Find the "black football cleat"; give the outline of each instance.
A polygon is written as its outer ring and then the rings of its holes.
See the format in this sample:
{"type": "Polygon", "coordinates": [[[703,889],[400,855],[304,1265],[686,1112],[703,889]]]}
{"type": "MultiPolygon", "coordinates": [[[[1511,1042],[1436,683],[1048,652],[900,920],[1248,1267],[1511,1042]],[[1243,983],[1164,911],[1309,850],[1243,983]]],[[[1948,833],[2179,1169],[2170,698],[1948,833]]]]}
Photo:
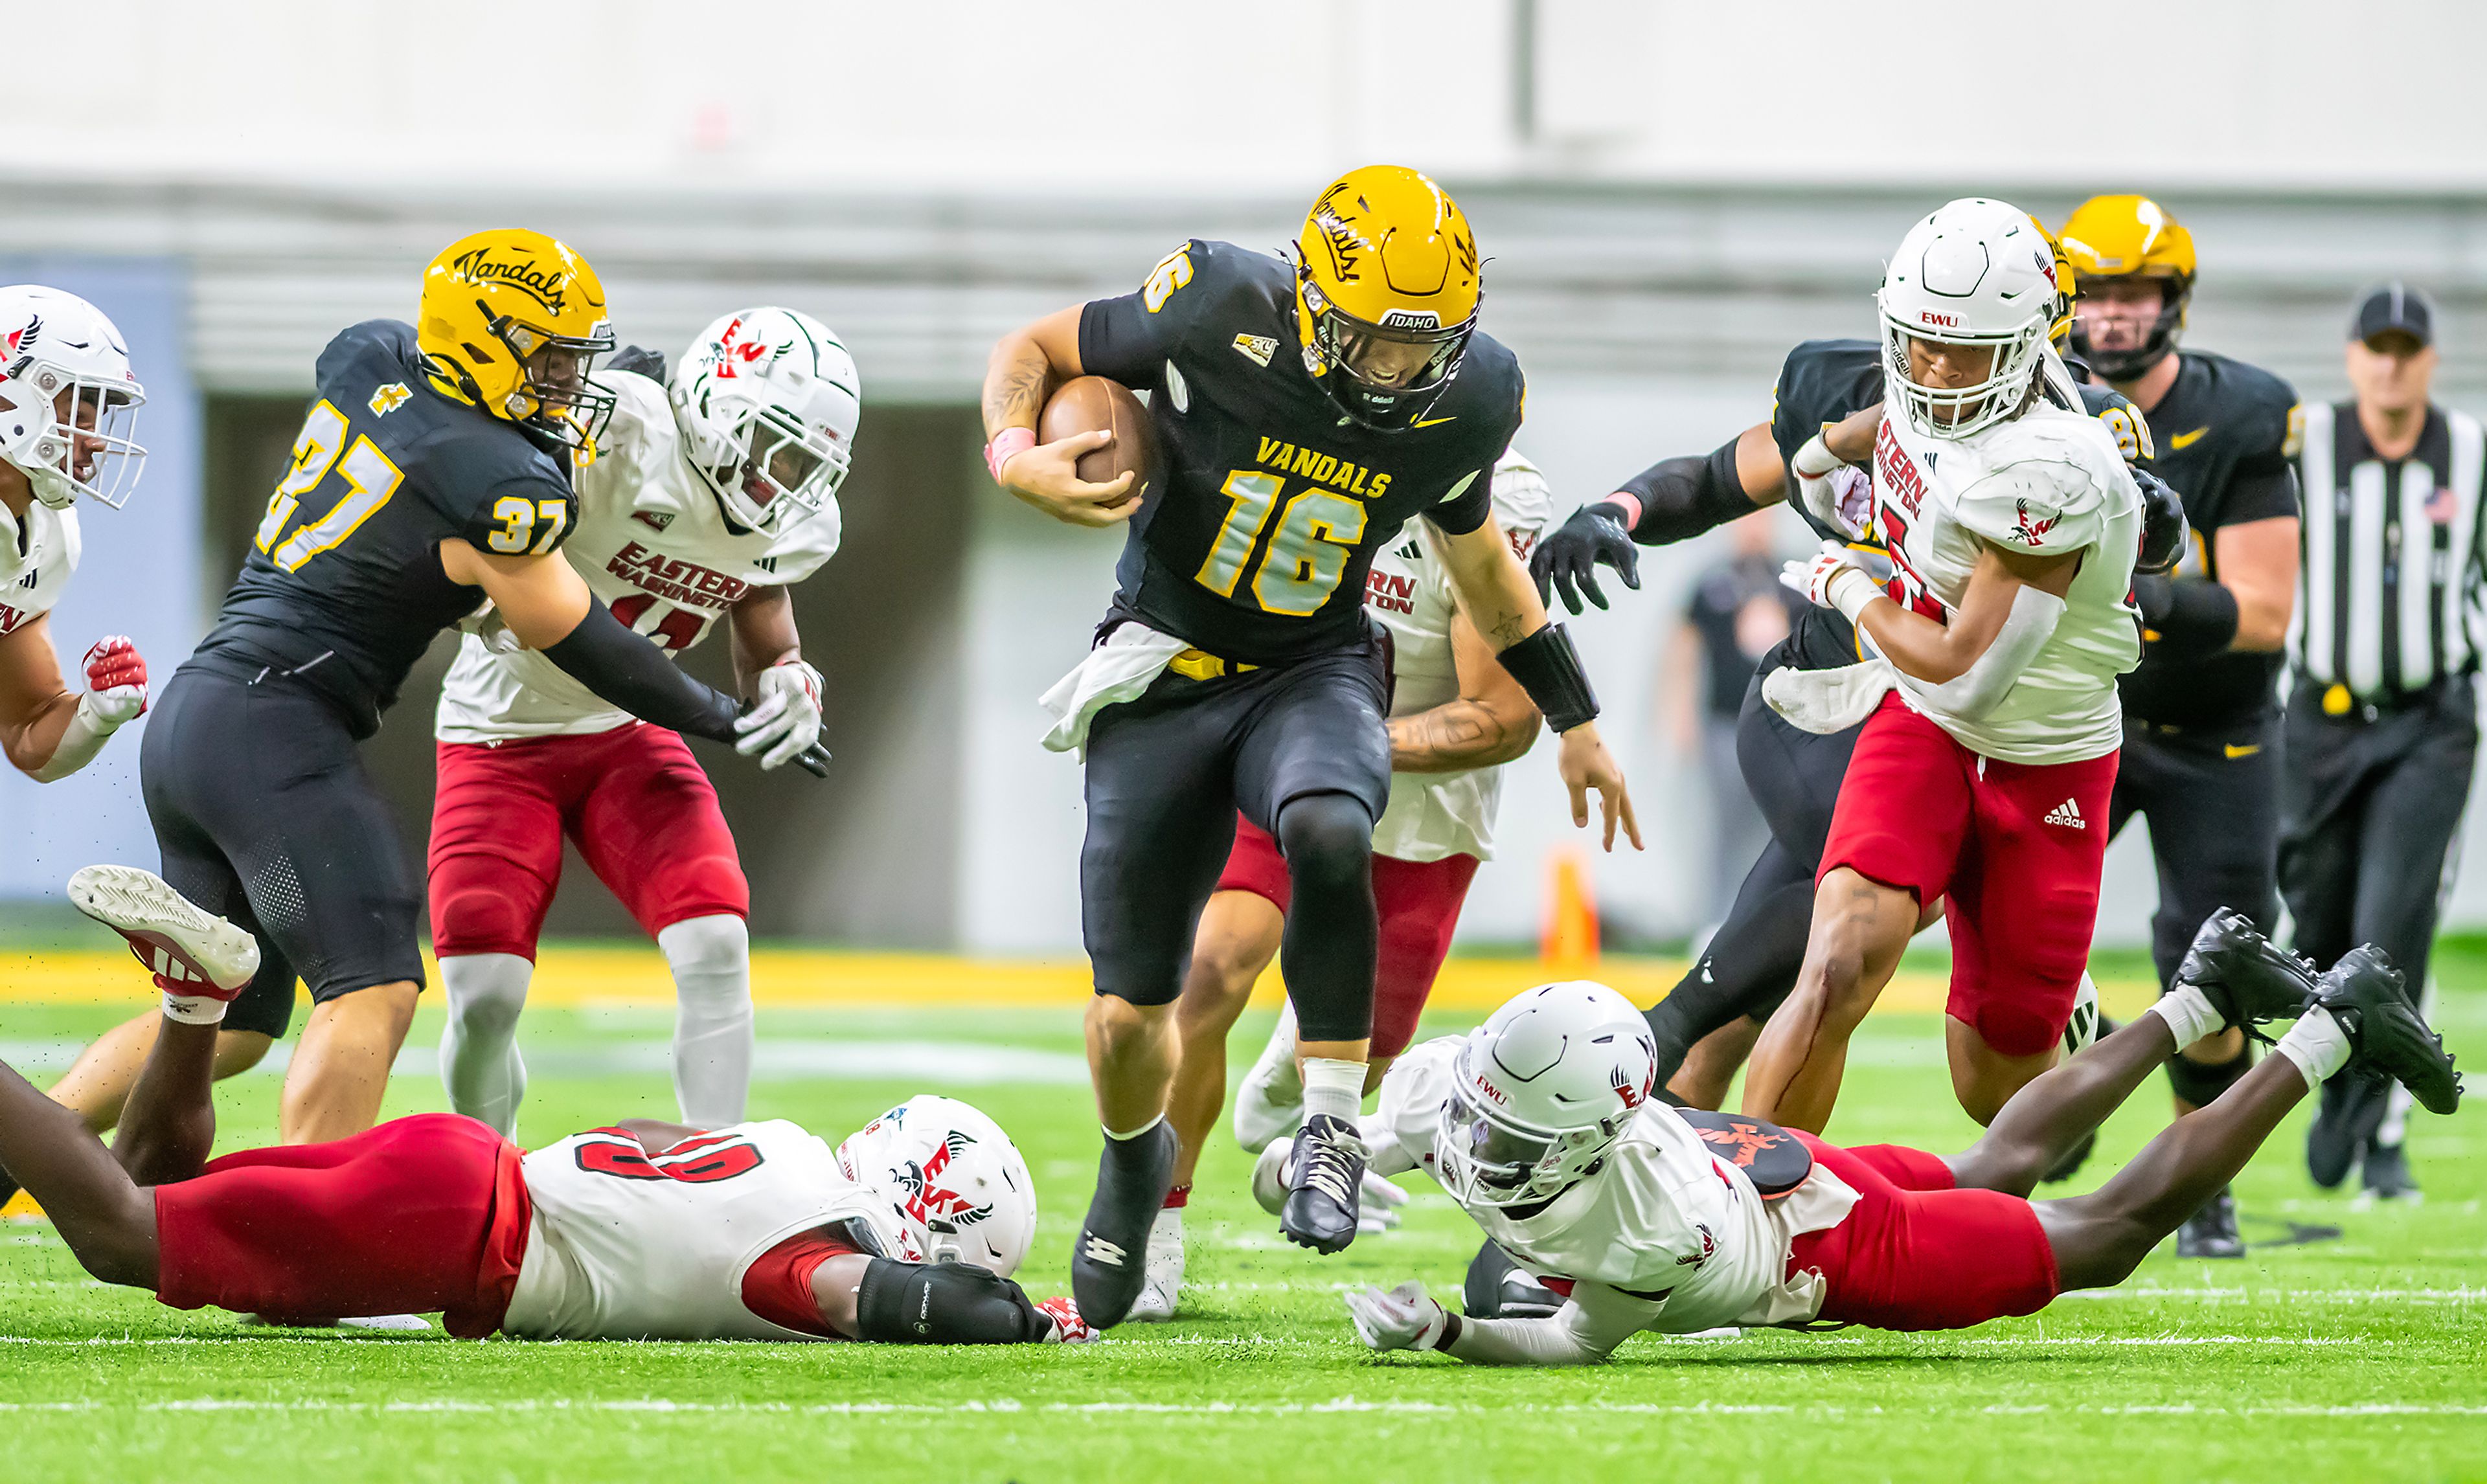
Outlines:
{"type": "Polygon", "coordinates": [[[2310,965],[2271,944],[2243,914],[2222,909],[2203,921],[2178,969],[2175,979],[2197,987],[2222,1014],[2227,1026],[2241,1028],[2266,1041],[2256,1029],[2260,1022],[2296,1017],[2315,993],[2317,978],[2310,965]]]}
{"type": "Polygon", "coordinates": [[[2461,1097],[2461,1081],[2452,1058],[2408,998],[2402,974],[2380,948],[2363,944],[2341,958],[2319,981],[2315,1002],[2329,1010],[2347,1035],[2352,1049],[2351,1066],[2397,1080],[2430,1112],[2444,1116],[2457,1111],[2461,1097]]]}
{"type": "Polygon", "coordinates": [[[1516,1266],[1506,1252],[1491,1240],[1482,1246],[1468,1267],[1464,1287],[1464,1315],[1475,1318],[1548,1318],[1561,1308],[1565,1300],[1516,1266]]]}
{"type": "Polygon", "coordinates": [[[1082,1319],[1101,1332],[1123,1321],[1147,1283],[1146,1251],[1151,1231],[1170,1188],[1180,1141],[1170,1125],[1161,1122],[1147,1133],[1129,1140],[1106,1139],[1101,1159],[1098,1187],[1076,1243],[1072,1266],[1074,1297],[1082,1319]]]}
{"type": "Polygon", "coordinates": [[[2326,1081],[2320,1094],[2318,1110],[2308,1129],[2306,1151],[2309,1175],[2318,1187],[2328,1190],[2339,1187],[2360,1163],[2361,1156],[2368,1150],[2386,1115],[2391,1083],[2357,1069],[2345,1069],[2326,1081]]]}
{"type": "Polygon", "coordinates": [[[1351,1244],[1357,1232],[1361,1183],[1369,1153],[1354,1124],[1328,1114],[1314,1114],[1296,1137],[1287,1184],[1289,1193],[1280,1213],[1280,1232],[1290,1241],[1327,1255],[1340,1251],[1351,1244]]]}
{"type": "Polygon", "coordinates": [[[2246,1250],[2238,1230],[2234,1197],[2230,1188],[2224,1186],[2178,1228],[2177,1254],[2180,1258],[2202,1259],[2242,1258],[2246,1250]]]}
{"type": "Polygon", "coordinates": [[[2416,1204],[2422,1196],[2408,1165],[2405,1144],[2374,1145],[2368,1146],[2362,1162],[2361,1182],[2364,1194],[2376,1200],[2397,1200],[2416,1204]]]}

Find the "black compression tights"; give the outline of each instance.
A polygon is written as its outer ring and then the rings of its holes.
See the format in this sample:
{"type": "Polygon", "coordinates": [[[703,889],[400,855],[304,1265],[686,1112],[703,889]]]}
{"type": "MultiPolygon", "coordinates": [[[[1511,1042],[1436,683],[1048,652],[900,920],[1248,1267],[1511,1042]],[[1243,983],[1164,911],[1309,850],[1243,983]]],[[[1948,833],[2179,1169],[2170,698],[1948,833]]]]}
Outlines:
{"type": "Polygon", "coordinates": [[[1743,1015],[1765,1022],[1791,991],[1802,964],[1810,926],[1814,892],[1812,871],[1774,838],[1749,872],[1727,918],[1681,982],[1645,1014],[1658,1048],[1657,1075],[1661,1086],[1673,1079],[1693,1044],[1743,1015]]]}
{"type": "Polygon", "coordinates": [[[1361,802],[1346,793],[1325,792],[1297,797],[1281,807],[1273,832],[1288,866],[1291,897],[1282,943],[1282,966],[1302,1041],[1355,1041],[1370,1036],[1377,963],[1378,922],[1372,885],[1371,841],[1375,818],[1361,802]]]}

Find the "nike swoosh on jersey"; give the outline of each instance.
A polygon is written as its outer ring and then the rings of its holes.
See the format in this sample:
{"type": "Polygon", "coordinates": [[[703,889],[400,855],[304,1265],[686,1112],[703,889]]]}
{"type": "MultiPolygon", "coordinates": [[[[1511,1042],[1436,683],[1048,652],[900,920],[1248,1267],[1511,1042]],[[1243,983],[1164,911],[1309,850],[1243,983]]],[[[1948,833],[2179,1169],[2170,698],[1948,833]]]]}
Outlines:
{"type": "Polygon", "coordinates": [[[2258,744],[2242,745],[2236,744],[2226,744],[2223,748],[2225,757],[2231,761],[2256,755],[2262,750],[2262,746],[2258,744]]]}
{"type": "Polygon", "coordinates": [[[1456,420],[1456,415],[1450,417],[1417,420],[1411,426],[1417,428],[1421,428],[1449,423],[1456,420]]]}
{"type": "Polygon", "coordinates": [[[2207,425],[2188,432],[2171,436],[2166,442],[2171,451],[2180,451],[2190,446],[2207,434],[2210,429],[2207,425]]]}

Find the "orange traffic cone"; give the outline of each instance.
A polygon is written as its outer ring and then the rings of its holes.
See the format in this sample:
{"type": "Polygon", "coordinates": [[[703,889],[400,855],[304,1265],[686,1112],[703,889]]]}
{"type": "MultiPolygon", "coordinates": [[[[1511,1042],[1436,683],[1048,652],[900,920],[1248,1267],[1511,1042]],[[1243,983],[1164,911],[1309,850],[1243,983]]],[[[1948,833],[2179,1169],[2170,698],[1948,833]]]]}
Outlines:
{"type": "Polygon", "coordinates": [[[1564,845],[1550,852],[1547,906],[1541,935],[1541,963],[1576,976],[1596,965],[1599,957],[1600,930],[1588,861],[1579,849],[1564,845]]]}
{"type": "Polygon", "coordinates": [[[44,1215],[42,1208],[26,1192],[18,1191],[4,1202],[0,1202],[0,1219],[35,1220],[44,1215]]]}

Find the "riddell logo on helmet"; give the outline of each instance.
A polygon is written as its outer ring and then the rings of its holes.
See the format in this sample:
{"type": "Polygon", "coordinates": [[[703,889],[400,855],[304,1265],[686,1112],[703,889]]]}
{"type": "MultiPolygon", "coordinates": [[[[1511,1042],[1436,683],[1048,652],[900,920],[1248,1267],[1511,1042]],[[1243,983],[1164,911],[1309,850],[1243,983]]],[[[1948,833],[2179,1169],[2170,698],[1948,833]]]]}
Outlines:
{"type": "Polygon", "coordinates": [[[489,256],[489,248],[477,248],[452,261],[451,273],[475,283],[501,282],[521,289],[542,304],[550,315],[559,316],[566,312],[566,294],[561,276],[529,262],[495,260],[489,256]]]}
{"type": "Polygon", "coordinates": [[[1948,329],[1956,329],[1961,325],[1959,316],[1921,310],[1920,315],[1921,323],[1948,329]]]}

